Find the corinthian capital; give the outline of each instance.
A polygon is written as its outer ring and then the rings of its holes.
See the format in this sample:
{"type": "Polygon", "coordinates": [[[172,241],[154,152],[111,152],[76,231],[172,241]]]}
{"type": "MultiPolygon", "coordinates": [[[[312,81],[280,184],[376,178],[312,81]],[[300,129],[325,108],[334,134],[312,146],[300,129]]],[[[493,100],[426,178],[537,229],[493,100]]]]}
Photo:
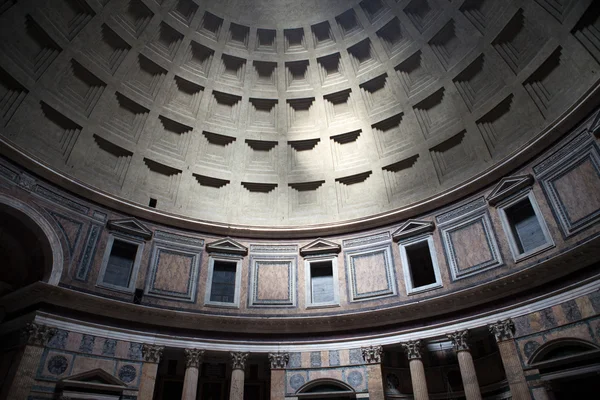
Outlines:
{"type": "Polygon", "coordinates": [[[235,369],[239,369],[244,370],[249,353],[245,352],[230,352],[230,354],[232,362],[232,368],[235,369]]]}
{"type": "Polygon", "coordinates": [[[29,345],[39,346],[44,347],[48,342],[52,338],[56,332],[56,329],[48,327],[48,326],[35,323],[34,322],[26,324],[21,333],[26,340],[29,345]]]}
{"type": "Polygon", "coordinates": [[[421,340],[414,340],[403,343],[400,343],[406,352],[409,360],[416,359],[420,359],[422,356],[421,340]]]}
{"type": "Polygon", "coordinates": [[[469,346],[467,341],[469,334],[467,329],[462,331],[457,331],[446,336],[452,341],[455,351],[469,351],[469,346]]]}
{"type": "Polygon", "coordinates": [[[382,346],[368,346],[370,347],[365,347],[361,348],[362,355],[365,362],[369,364],[372,364],[381,363],[381,358],[383,351],[382,346]]]}
{"type": "Polygon", "coordinates": [[[271,365],[271,369],[285,369],[289,360],[289,353],[281,353],[277,352],[279,353],[269,353],[268,358],[269,356],[270,363],[271,365]]]}
{"type": "Polygon", "coordinates": [[[203,357],[205,351],[201,349],[184,349],[184,353],[186,362],[186,368],[199,368],[199,367],[202,362],[203,357]]]}
{"type": "Polygon", "coordinates": [[[490,324],[489,329],[490,333],[494,334],[497,342],[513,339],[513,335],[515,328],[514,322],[510,318],[502,321],[500,320],[495,323],[490,324]]]}
{"type": "Polygon", "coordinates": [[[161,358],[164,347],[162,346],[147,344],[143,344],[142,351],[143,357],[146,362],[155,363],[159,363],[161,358]]]}

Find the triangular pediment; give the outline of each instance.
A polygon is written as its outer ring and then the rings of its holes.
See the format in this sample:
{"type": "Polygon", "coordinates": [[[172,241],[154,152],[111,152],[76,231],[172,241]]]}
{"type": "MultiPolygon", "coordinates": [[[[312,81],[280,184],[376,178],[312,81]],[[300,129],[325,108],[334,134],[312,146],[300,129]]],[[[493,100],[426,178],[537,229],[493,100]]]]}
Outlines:
{"type": "Polygon", "coordinates": [[[214,252],[230,254],[242,255],[243,256],[247,255],[248,251],[247,247],[244,246],[230,238],[225,238],[214,242],[206,244],[206,249],[208,253],[214,252]]]}
{"type": "Polygon", "coordinates": [[[113,392],[120,392],[128,387],[126,383],[115,377],[102,369],[95,369],[64,378],[59,381],[58,386],[64,389],[68,388],[84,390],[89,389],[113,392]]]}
{"type": "Polygon", "coordinates": [[[433,231],[436,225],[431,221],[415,220],[411,219],[403,223],[392,235],[393,239],[397,241],[410,237],[433,231]]]}
{"type": "Polygon", "coordinates": [[[128,218],[130,219],[115,220],[111,220],[107,222],[107,226],[109,230],[117,231],[120,232],[148,240],[152,238],[152,231],[150,230],[134,218],[128,218]]]}
{"type": "Polygon", "coordinates": [[[326,254],[338,254],[341,250],[341,246],[338,244],[319,238],[305,246],[300,249],[300,254],[303,256],[315,255],[326,254]]]}
{"type": "Polygon", "coordinates": [[[531,186],[534,181],[532,175],[527,175],[522,175],[510,177],[506,177],[501,180],[494,188],[490,194],[488,195],[487,200],[490,205],[495,205],[499,202],[524,188],[531,186]]]}

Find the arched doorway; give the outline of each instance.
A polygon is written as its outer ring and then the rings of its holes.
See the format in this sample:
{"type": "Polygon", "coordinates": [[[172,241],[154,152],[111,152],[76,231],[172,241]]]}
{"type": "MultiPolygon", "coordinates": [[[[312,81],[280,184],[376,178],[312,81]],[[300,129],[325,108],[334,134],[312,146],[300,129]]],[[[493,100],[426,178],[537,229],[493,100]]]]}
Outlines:
{"type": "Polygon", "coordinates": [[[38,281],[43,281],[53,284],[58,283],[62,269],[63,257],[59,239],[50,225],[38,212],[10,197],[0,196],[0,261],[0,297],[38,281]]]}
{"type": "Polygon", "coordinates": [[[533,353],[529,362],[530,368],[539,370],[540,376],[543,381],[549,382],[552,399],[557,400],[581,398],[589,398],[590,393],[600,393],[600,349],[597,345],[580,339],[570,338],[550,341],[542,346],[533,353]]]}
{"type": "Polygon", "coordinates": [[[345,383],[337,380],[329,379],[319,379],[309,382],[300,388],[299,388],[296,394],[298,399],[314,399],[341,400],[356,399],[356,393],[352,387],[345,383]]]}

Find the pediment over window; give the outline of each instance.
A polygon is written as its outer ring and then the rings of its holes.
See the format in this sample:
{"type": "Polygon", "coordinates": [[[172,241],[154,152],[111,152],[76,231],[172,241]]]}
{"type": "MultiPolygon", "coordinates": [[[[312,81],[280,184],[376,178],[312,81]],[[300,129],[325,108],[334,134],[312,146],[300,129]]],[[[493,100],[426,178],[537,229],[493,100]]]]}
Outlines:
{"type": "Polygon", "coordinates": [[[79,393],[91,393],[104,394],[110,397],[112,395],[119,396],[124,390],[128,389],[127,384],[103,370],[101,369],[95,369],[89,371],[67,377],[62,379],[57,383],[57,387],[62,391],[64,397],[66,393],[72,394],[71,395],[79,393]]]}
{"type": "Polygon", "coordinates": [[[115,220],[111,220],[107,222],[107,226],[109,230],[116,231],[148,240],[152,238],[153,232],[146,227],[134,218],[128,218],[130,219],[115,220]]]}
{"type": "Polygon", "coordinates": [[[232,254],[244,256],[248,254],[248,248],[244,246],[230,238],[225,238],[214,242],[206,244],[206,248],[207,252],[212,253],[214,252],[219,253],[232,254]]]}
{"type": "Polygon", "coordinates": [[[498,203],[504,199],[521,190],[532,185],[534,181],[533,176],[529,174],[527,175],[522,175],[510,177],[506,177],[501,180],[494,188],[490,194],[488,195],[487,200],[490,205],[494,206],[498,203]]]}
{"type": "Polygon", "coordinates": [[[305,246],[300,249],[300,254],[303,256],[317,255],[326,254],[338,254],[341,250],[341,245],[319,238],[305,246]]]}
{"type": "Polygon", "coordinates": [[[422,234],[424,233],[431,232],[435,229],[435,224],[431,221],[415,220],[411,219],[403,223],[392,235],[393,240],[397,241],[422,234]]]}

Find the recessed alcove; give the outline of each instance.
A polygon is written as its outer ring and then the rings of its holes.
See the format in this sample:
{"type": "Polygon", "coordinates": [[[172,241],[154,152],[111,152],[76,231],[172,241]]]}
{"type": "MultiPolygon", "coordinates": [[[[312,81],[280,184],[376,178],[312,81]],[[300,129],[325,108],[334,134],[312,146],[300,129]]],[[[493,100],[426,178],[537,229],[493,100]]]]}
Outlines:
{"type": "Polygon", "coordinates": [[[276,30],[268,29],[263,29],[259,28],[257,30],[256,51],[276,52],[276,30]]]}
{"type": "Polygon", "coordinates": [[[300,60],[302,61],[285,62],[286,76],[286,88],[290,91],[297,90],[310,89],[311,87],[310,71],[309,66],[309,60],[300,60]]]}
{"type": "Polygon", "coordinates": [[[209,12],[205,12],[199,26],[199,33],[209,38],[216,40],[218,39],[223,23],[223,19],[209,12]]]}
{"type": "Polygon", "coordinates": [[[382,41],[382,43],[389,57],[392,57],[400,53],[405,49],[412,44],[412,38],[408,32],[401,25],[398,17],[395,17],[375,33],[382,41]]]}
{"type": "Polygon", "coordinates": [[[313,38],[315,48],[324,47],[335,43],[335,38],[331,30],[331,26],[327,20],[322,22],[311,26],[311,30],[313,38]]]}
{"type": "Polygon", "coordinates": [[[214,53],[214,50],[194,41],[191,41],[186,52],[182,68],[200,77],[207,77],[212,61],[214,53]]]}
{"type": "Polygon", "coordinates": [[[297,28],[293,29],[284,29],[284,51],[287,53],[292,53],[305,51],[307,50],[307,46],[305,38],[304,29],[302,28],[297,28]]]}
{"type": "Polygon", "coordinates": [[[229,29],[227,43],[230,45],[243,48],[248,48],[249,34],[250,29],[246,26],[238,24],[232,22],[229,29]]]}
{"type": "Polygon", "coordinates": [[[363,28],[358,19],[354,10],[350,9],[345,12],[339,15],[335,18],[343,37],[347,38],[363,30],[363,28]]]}

